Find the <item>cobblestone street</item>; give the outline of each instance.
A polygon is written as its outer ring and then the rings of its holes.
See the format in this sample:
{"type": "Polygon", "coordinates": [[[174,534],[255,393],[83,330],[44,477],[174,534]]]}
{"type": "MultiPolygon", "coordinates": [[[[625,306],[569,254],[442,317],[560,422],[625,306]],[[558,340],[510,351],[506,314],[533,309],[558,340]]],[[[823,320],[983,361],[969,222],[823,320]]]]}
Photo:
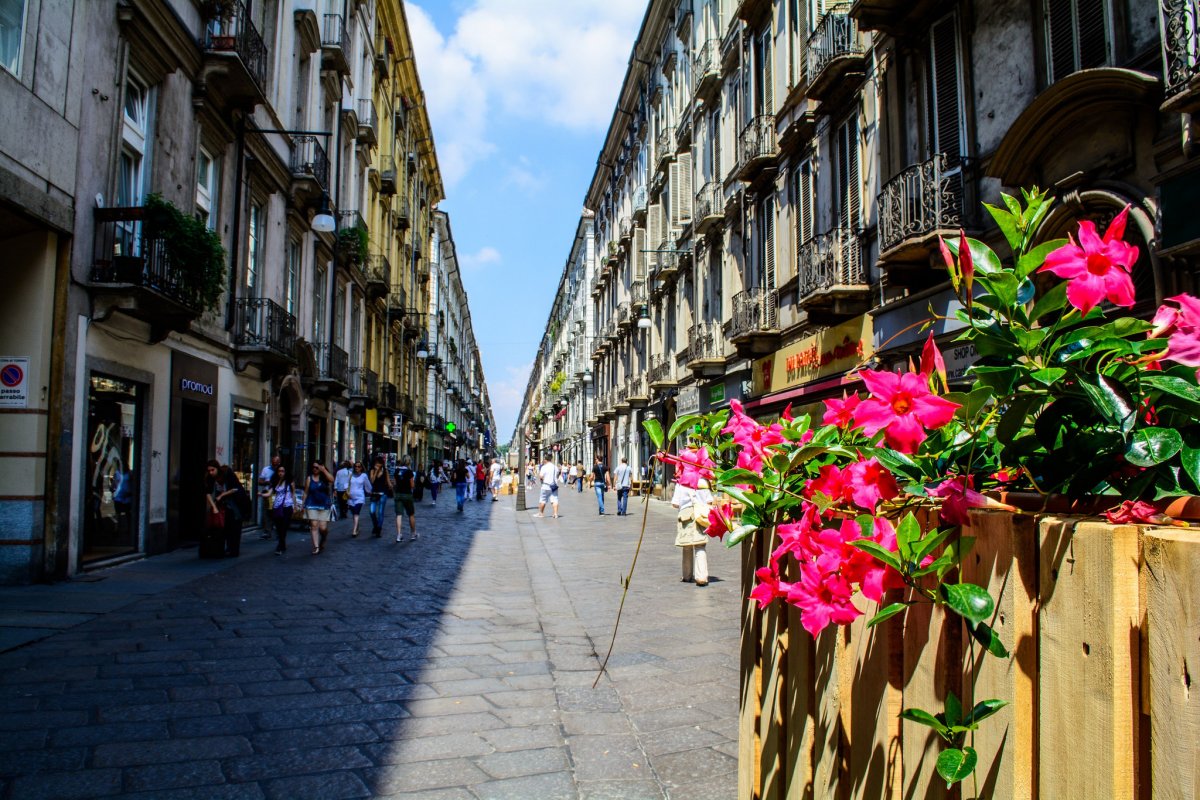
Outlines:
{"type": "Polygon", "coordinates": [[[116,568],[71,583],[0,590],[0,621],[34,628],[4,630],[6,647],[26,638],[45,637],[0,655],[0,798],[119,796],[165,798],[731,798],[736,796],[738,560],[720,544],[709,548],[713,582],[705,589],[681,582],[670,506],[652,501],[649,528],[607,677],[591,688],[609,637],[641,522],[640,502],[624,517],[596,513],[594,495],[563,490],[562,519],[537,519],[514,508],[514,498],[470,504],[462,517],[454,513],[453,495],[419,508],[419,542],[394,543],[393,537],[350,539],[348,522],[334,523],[327,551],[311,557],[306,533],[293,532],[286,558],[272,556],[273,543],[248,535],[238,562],[201,562],[193,549],[116,568]]]}

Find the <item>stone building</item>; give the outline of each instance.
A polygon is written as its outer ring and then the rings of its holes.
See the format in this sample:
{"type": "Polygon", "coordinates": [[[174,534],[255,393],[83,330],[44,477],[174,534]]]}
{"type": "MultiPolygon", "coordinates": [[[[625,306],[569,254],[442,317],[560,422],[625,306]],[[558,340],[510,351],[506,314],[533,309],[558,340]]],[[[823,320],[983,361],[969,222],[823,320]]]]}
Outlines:
{"type": "MultiPolygon", "coordinates": [[[[1134,271],[1142,311],[1193,285],[1200,231],[1190,210],[1198,182],[1193,113],[1197,107],[1197,3],[1193,0],[1153,3],[1128,0],[934,0],[912,3],[889,0],[651,0],[640,30],[584,206],[594,213],[597,270],[588,336],[565,342],[568,361],[578,351],[590,355],[594,377],[593,441],[611,462],[623,455],[645,461],[648,445],[640,423],[652,414],[667,424],[684,413],[720,409],[736,398],[759,418],[775,417],[790,403],[796,411],[821,410],[820,400],[858,388],[851,368],[869,358],[888,368],[903,366],[925,335],[915,327],[933,310],[941,318],[933,329],[944,343],[954,336],[954,300],[937,251],[937,237],[965,230],[1003,251],[1002,239],[980,205],[1032,184],[1051,189],[1058,201],[1045,230],[1046,237],[1062,236],[1085,218],[1104,224],[1129,203],[1132,235],[1144,254],[1134,271]]],[[[527,393],[520,428],[552,412],[543,374],[527,393]]],[[[959,376],[977,357],[972,347],[947,348],[948,367],[959,376]]]]}
{"type": "Polygon", "coordinates": [[[0,462],[9,489],[0,502],[0,562],[3,582],[56,578],[119,559],[161,552],[195,540],[203,517],[203,465],[210,457],[231,465],[249,487],[273,453],[295,472],[374,452],[419,454],[426,448],[426,361],[417,357],[427,323],[432,219],[444,190],[401,0],[120,0],[67,4],[38,0],[3,0],[0,4],[0,90],[9,123],[0,127],[0,230],[17,259],[18,280],[2,298],[12,361],[24,378],[0,411],[7,446],[0,462]]]}

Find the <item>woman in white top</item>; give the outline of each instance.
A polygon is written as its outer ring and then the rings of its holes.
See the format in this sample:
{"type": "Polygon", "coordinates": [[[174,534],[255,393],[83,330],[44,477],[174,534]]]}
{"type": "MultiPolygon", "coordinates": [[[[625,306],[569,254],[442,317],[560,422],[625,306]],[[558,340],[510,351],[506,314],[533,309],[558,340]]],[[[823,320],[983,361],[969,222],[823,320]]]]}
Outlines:
{"type": "Polygon", "coordinates": [[[701,478],[696,489],[677,484],[671,503],[677,510],[677,533],[675,545],[682,549],[682,582],[694,582],[699,587],[707,586],[708,582],[706,547],[708,537],[705,532],[711,507],[712,498],[707,481],[701,478]]]}
{"type": "Polygon", "coordinates": [[[439,490],[440,483],[447,481],[441,465],[435,462],[426,478],[427,485],[430,491],[431,499],[431,505],[436,507],[436,501],[439,490]]]}
{"type": "Polygon", "coordinates": [[[359,462],[354,464],[353,473],[349,480],[347,488],[347,504],[354,521],[352,537],[357,537],[359,533],[359,516],[363,506],[371,492],[371,484],[369,476],[364,472],[363,464],[359,462]]]}

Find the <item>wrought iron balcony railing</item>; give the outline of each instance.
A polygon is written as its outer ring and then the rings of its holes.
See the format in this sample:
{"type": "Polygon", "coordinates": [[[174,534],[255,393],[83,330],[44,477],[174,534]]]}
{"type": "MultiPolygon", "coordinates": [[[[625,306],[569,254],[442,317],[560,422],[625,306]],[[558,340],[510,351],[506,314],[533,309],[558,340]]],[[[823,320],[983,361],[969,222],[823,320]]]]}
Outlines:
{"type": "Polygon", "coordinates": [[[798,270],[799,294],[800,298],[836,287],[866,286],[867,281],[866,271],[863,263],[861,242],[857,233],[846,229],[835,229],[825,234],[815,236],[798,249],[798,270]]]}
{"type": "Polygon", "coordinates": [[[703,43],[697,51],[693,61],[693,71],[694,95],[704,98],[711,90],[720,85],[721,61],[721,41],[713,39],[703,43]]]}
{"type": "Polygon", "coordinates": [[[205,29],[204,46],[206,51],[218,53],[232,53],[236,55],[260,93],[265,94],[268,56],[265,43],[252,21],[244,2],[236,0],[223,4],[221,13],[208,21],[205,29]]]}
{"type": "MultiPolygon", "coordinates": [[[[393,155],[389,154],[380,154],[378,164],[380,180],[380,193],[386,195],[395,195],[397,187],[397,176],[395,159],[393,155]]],[[[393,213],[396,213],[396,207],[400,204],[397,202],[393,204],[393,213]]]]}
{"type": "Polygon", "coordinates": [[[688,337],[687,360],[689,364],[700,361],[724,359],[725,338],[719,324],[711,321],[694,325],[689,328],[688,337]]]}
{"type": "Polygon", "coordinates": [[[627,216],[620,218],[619,225],[619,237],[622,242],[629,242],[632,236],[632,231],[633,227],[631,218],[627,216]]]}
{"type": "Polygon", "coordinates": [[[1188,110],[1198,108],[1200,99],[1200,2],[1196,0],[1161,0],[1165,83],[1168,107],[1188,110]]]}
{"type": "Polygon", "coordinates": [[[635,217],[639,215],[644,216],[647,210],[647,192],[645,186],[640,186],[633,192],[633,213],[635,217]]]}
{"type": "Polygon", "coordinates": [[[328,343],[317,343],[313,347],[316,364],[316,376],[318,381],[346,386],[348,381],[349,359],[345,350],[335,345],[328,343]]]}
{"type": "Polygon", "coordinates": [[[138,290],[145,290],[179,305],[185,316],[198,316],[201,309],[199,290],[200,280],[192,277],[170,260],[166,239],[146,234],[145,207],[128,207],[124,208],[97,208],[94,213],[95,224],[90,282],[94,285],[125,286],[138,290]]]}
{"type": "Polygon", "coordinates": [[[823,15],[808,42],[806,61],[806,79],[809,85],[809,95],[818,98],[824,94],[828,83],[823,73],[836,60],[851,57],[861,57],[864,53],[863,42],[858,30],[856,21],[843,10],[839,11],[830,10],[823,15]]]}
{"type": "Polygon", "coordinates": [[[235,301],[234,345],[240,351],[265,351],[291,358],[294,351],[297,333],[296,318],[273,300],[262,298],[240,298],[235,301]]]}
{"type": "Polygon", "coordinates": [[[753,288],[735,294],[733,298],[733,313],[730,338],[777,329],[777,315],[778,293],[773,289],[753,288]]]}
{"type": "Polygon", "coordinates": [[[305,134],[296,136],[293,142],[292,155],[292,175],[298,179],[309,179],[314,180],[321,191],[329,191],[329,162],[328,157],[319,137],[305,134]]]}
{"type": "Polygon", "coordinates": [[[650,385],[662,386],[674,383],[674,360],[670,355],[664,354],[651,355],[648,377],[650,385]]]}
{"type": "Polygon", "coordinates": [[[348,375],[349,395],[353,398],[360,398],[368,400],[372,403],[376,403],[378,396],[378,385],[379,381],[378,374],[369,368],[359,367],[349,369],[348,375]]]}
{"type": "Polygon", "coordinates": [[[372,99],[368,98],[360,98],[358,102],[357,112],[358,126],[358,140],[372,145],[377,141],[379,129],[376,107],[372,99]]]}
{"type": "Polygon", "coordinates": [[[344,18],[339,14],[327,14],[323,14],[321,34],[321,41],[323,57],[322,64],[326,68],[335,70],[344,74],[349,74],[350,36],[344,18]]]}
{"type": "Polygon", "coordinates": [[[743,128],[739,140],[739,176],[744,180],[751,178],[760,167],[764,166],[778,155],[778,146],[776,136],[775,115],[765,114],[754,118],[743,128]]]}
{"type": "Polygon", "coordinates": [[[674,129],[664,126],[659,132],[656,138],[655,157],[655,161],[660,167],[666,161],[674,158],[676,149],[675,146],[674,129]]]}
{"type": "Polygon", "coordinates": [[[646,305],[648,301],[648,293],[647,284],[644,279],[636,279],[631,282],[630,289],[630,295],[631,301],[634,307],[638,307],[646,305]]]}
{"type": "Polygon", "coordinates": [[[946,154],[938,154],[927,161],[908,167],[886,183],[878,196],[880,249],[884,253],[911,238],[922,237],[943,229],[957,229],[964,226],[964,184],[961,163],[950,169],[946,154]]]}
{"type": "Polygon", "coordinates": [[[697,231],[701,232],[716,223],[722,220],[724,216],[724,203],[721,181],[709,181],[703,185],[696,195],[693,218],[697,231]]]}

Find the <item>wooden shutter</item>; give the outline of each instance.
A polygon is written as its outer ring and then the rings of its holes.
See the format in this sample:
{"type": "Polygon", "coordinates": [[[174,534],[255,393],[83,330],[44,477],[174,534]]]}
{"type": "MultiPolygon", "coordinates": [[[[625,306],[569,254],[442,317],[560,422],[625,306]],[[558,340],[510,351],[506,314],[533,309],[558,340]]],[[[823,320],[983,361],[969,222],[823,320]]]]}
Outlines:
{"type": "Polygon", "coordinates": [[[1110,60],[1107,10],[1108,0],[1045,0],[1043,8],[1045,22],[1047,46],[1048,76],[1052,83],[1076,71],[1106,65],[1110,60]]]}
{"type": "Polygon", "coordinates": [[[794,217],[794,247],[796,262],[796,271],[799,275],[800,263],[800,250],[813,236],[812,178],[811,161],[805,160],[792,171],[792,202],[794,217]]]}
{"type": "MultiPolygon", "coordinates": [[[[649,204],[647,213],[648,223],[648,249],[655,251],[662,243],[662,208],[660,203],[649,204]]],[[[657,255],[654,251],[648,254],[647,264],[652,266],[657,264],[657,255]]]]}
{"type": "Polygon", "coordinates": [[[844,162],[846,171],[844,203],[842,218],[844,226],[854,234],[861,226],[861,185],[858,125],[857,117],[853,117],[843,125],[844,162]]]}
{"type": "Polygon", "coordinates": [[[771,196],[765,200],[762,207],[764,216],[763,221],[763,285],[765,289],[772,290],[777,286],[775,234],[775,198],[771,196]]]}
{"type": "Polygon", "coordinates": [[[930,91],[928,117],[930,125],[930,138],[931,154],[942,153],[947,155],[949,166],[956,166],[962,157],[961,112],[961,95],[959,75],[959,53],[956,16],[952,13],[933,25],[930,38],[930,72],[929,81],[930,91]]]}
{"type": "Polygon", "coordinates": [[[668,171],[669,206],[671,234],[671,238],[674,238],[674,231],[681,226],[681,210],[682,204],[680,194],[680,164],[678,159],[669,164],[668,171]]]}
{"type": "Polygon", "coordinates": [[[646,232],[644,228],[638,227],[633,229],[632,244],[633,251],[632,255],[633,275],[634,279],[641,279],[646,277],[646,256],[645,252],[646,246],[646,232]]]}
{"type": "Polygon", "coordinates": [[[760,114],[774,114],[773,94],[774,80],[771,25],[769,23],[762,36],[761,58],[763,62],[762,67],[761,105],[760,114]]]}
{"type": "Polygon", "coordinates": [[[721,160],[721,146],[722,120],[719,108],[713,112],[712,121],[713,174],[710,179],[718,182],[722,181],[724,177],[721,160]]]}
{"type": "Polygon", "coordinates": [[[678,166],[679,196],[679,206],[678,217],[681,223],[691,222],[693,215],[693,208],[694,194],[692,174],[692,154],[689,152],[678,156],[677,162],[678,166]]]}

